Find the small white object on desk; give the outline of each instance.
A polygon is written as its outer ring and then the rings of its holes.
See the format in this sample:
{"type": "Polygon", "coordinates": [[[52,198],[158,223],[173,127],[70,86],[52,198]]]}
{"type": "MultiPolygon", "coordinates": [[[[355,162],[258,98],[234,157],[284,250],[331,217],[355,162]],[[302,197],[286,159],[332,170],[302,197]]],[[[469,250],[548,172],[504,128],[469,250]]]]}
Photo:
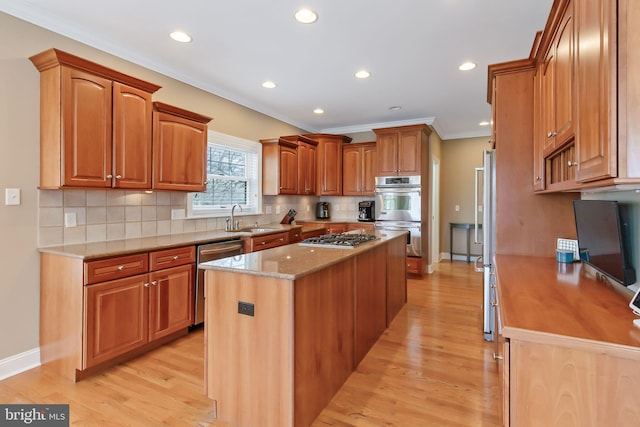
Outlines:
{"type": "Polygon", "coordinates": [[[634,319],[633,322],[634,326],[640,328],[640,319],[634,319]]]}

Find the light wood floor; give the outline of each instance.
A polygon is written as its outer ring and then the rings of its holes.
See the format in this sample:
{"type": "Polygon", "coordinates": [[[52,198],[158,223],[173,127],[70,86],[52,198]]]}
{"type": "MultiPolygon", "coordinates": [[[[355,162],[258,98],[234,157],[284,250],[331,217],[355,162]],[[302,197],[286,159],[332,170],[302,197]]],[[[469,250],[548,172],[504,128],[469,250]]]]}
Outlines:
{"type": "MultiPolygon", "coordinates": [[[[500,426],[499,384],[496,365],[492,358],[492,344],[484,341],[482,331],[482,274],[474,272],[470,263],[445,261],[437,265],[435,273],[420,280],[409,279],[408,303],[312,426],[395,426],[399,427],[426,426],[500,426]]],[[[200,330],[141,357],[74,384],[40,367],[4,380],[0,382],[0,403],[70,403],[71,425],[82,426],[223,426],[214,420],[211,401],[203,395],[203,334],[200,330]]]]}

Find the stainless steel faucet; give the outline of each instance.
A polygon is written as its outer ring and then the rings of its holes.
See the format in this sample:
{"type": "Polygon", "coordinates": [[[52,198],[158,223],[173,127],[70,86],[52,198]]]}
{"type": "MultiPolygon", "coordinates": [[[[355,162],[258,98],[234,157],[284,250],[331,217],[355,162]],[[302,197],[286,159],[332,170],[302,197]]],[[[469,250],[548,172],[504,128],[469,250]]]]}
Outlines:
{"type": "Polygon", "coordinates": [[[238,207],[242,213],[242,207],[238,204],[234,204],[231,211],[231,229],[234,230],[238,230],[239,228],[239,220],[235,220],[235,214],[234,212],[236,207],[238,207]]]}

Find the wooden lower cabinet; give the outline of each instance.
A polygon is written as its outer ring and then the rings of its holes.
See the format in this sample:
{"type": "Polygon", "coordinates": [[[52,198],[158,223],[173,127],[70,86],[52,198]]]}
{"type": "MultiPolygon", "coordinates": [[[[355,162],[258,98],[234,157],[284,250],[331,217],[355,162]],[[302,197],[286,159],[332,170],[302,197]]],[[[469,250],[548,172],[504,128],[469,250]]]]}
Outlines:
{"type": "Polygon", "coordinates": [[[41,364],[50,366],[61,375],[75,381],[106,367],[140,354],[188,332],[193,319],[193,308],[195,256],[195,246],[185,247],[126,255],[91,261],[50,253],[41,252],[40,319],[40,344],[41,364]]]}
{"type": "Polygon", "coordinates": [[[85,345],[84,353],[85,357],[83,365],[88,368],[111,359],[148,343],[148,300],[146,286],[148,286],[148,275],[144,274],[131,277],[93,285],[86,286],[85,301],[86,311],[84,315],[87,325],[83,341],[85,345]]]}
{"type": "Polygon", "coordinates": [[[244,252],[246,253],[259,251],[276,247],[289,244],[290,232],[286,231],[288,232],[273,233],[254,237],[246,238],[244,244],[244,252]]]}
{"type": "Polygon", "coordinates": [[[407,257],[406,261],[407,269],[407,273],[422,275],[424,271],[423,270],[422,262],[423,260],[422,258],[414,257],[407,257]]]}

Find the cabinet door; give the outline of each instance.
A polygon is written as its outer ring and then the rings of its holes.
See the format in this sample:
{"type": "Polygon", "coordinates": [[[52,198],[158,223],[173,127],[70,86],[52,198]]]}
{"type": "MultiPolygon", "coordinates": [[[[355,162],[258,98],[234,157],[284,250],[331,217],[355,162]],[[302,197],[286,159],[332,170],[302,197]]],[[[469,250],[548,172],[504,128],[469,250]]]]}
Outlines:
{"type": "Polygon", "coordinates": [[[342,195],[342,138],[322,138],[319,143],[318,150],[318,182],[320,189],[318,195],[342,195]]]}
{"type": "Polygon", "coordinates": [[[546,55],[544,63],[540,66],[542,67],[541,82],[541,102],[542,110],[541,114],[544,144],[543,151],[545,155],[553,151],[555,144],[555,103],[554,78],[555,62],[554,51],[552,50],[546,55]]]}
{"type": "Polygon", "coordinates": [[[398,164],[397,160],[399,141],[399,135],[397,132],[381,134],[377,135],[377,172],[378,176],[392,176],[397,174],[398,168],[398,164]]]}
{"type": "Polygon", "coordinates": [[[575,180],[583,182],[617,176],[616,73],[616,29],[615,25],[616,3],[603,0],[584,0],[576,3],[577,54],[577,65],[578,129],[579,137],[576,144],[576,151],[578,167],[575,180]]]}
{"type": "Polygon", "coordinates": [[[533,101],[534,105],[533,130],[534,128],[533,139],[533,191],[540,191],[545,189],[545,177],[543,148],[546,140],[542,119],[544,112],[542,105],[542,82],[543,64],[536,69],[536,73],[534,77],[534,97],[533,101]]]}
{"type": "Polygon", "coordinates": [[[155,340],[189,326],[193,323],[194,303],[193,275],[194,265],[190,264],[149,273],[149,341],[155,340]]]}
{"type": "Polygon", "coordinates": [[[298,158],[297,149],[287,146],[280,146],[280,168],[279,172],[280,176],[280,189],[279,194],[298,194],[298,158]]]}
{"type": "Polygon", "coordinates": [[[115,82],[113,82],[113,142],[114,146],[113,173],[113,186],[118,188],[133,189],[148,189],[152,188],[151,177],[151,171],[152,159],[151,155],[152,141],[152,102],[150,93],[115,82]]]}
{"type": "Polygon", "coordinates": [[[363,165],[361,191],[362,191],[362,195],[374,196],[375,192],[375,179],[377,168],[377,151],[375,143],[374,143],[362,148],[363,165]]]}
{"type": "Polygon", "coordinates": [[[398,175],[421,175],[421,168],[422,132],[418,130],[411,130],[409,131],[401,131],[399,136],[398,149],[398,175]]]}
{"type": "Polygon", "coordinates": [[[316,177],[317,149],[314,145],[303,143],[299,143],[298,152],[298,194],[308,195],[312,195],[316,194],[316,177]]]}
{"type": "Polygon", "coordinates": [[[85,345],[83,367],[87,368],[111,359],[143,345],[148,342],[148,303],[146,290],[148,275],[142,274],[135,276],[98,284],[85,286],[85,315],[86,327],[83,341],[85,345]]]}
{"type": "Polygon", "coordinates": [[[153,188],[160,190],[171,190],[201,192],[205,190],[206,170],[207,125],[168,113],[160,112],[154,112],[153,145],[153,188]]]}
{"type": "Polygon", "coordinates": [[[555,143],[558,148],[574,136],[574,129],[573,125],[575,93],[574,88],[574,33],[573,2],[569,2],[559,29],[554,42],[554,46],[556,58],[555,63],[555,125],[554,129],[555,137],[555,143]]]}
{"type": "Polygon", "coordinates": [[[360,195],[362,190],[362,173],[361,169],[362,165],[362,152],[361,148],[354,145],[346,145],[343,149],[343,195],[348,196],[360,195]]]}
{"type": "Polygon", "coordinates": [[[112,159],[112,81],[87,73],[68,68],[62,68],[63,147],[61,162],[61,187],[111,187],[111,183],[112,159]]]}

